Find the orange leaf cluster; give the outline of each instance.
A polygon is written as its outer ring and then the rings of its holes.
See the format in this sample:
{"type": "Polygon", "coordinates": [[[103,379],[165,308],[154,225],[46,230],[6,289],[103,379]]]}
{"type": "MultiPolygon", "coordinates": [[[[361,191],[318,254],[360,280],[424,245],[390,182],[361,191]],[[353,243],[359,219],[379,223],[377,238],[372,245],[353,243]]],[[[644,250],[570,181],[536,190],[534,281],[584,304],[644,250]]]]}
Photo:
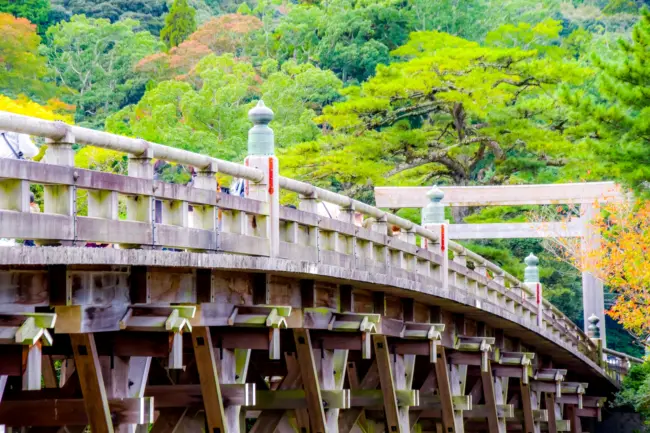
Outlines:
{"type": "Polygon", "coordinates": [[[142,59],[136,66],[137,71],[144,72],[159,80],[172,78],[183,79],[202,58],[212,53],[219,55],[226,53],[233,53],[237,55],[245,43],[248,34],[262,27],[262,22],[254,16],[235,14],[228,14],[213,18],[204,24],[186,40],[166,53],[157,53],[142,59]]]}
{"type": "Polygon", "coordinates": [[[614,304],[608,312],[611,317],[617,320],[628,330],[640,336],[650,335],[650,257],[648,253],[650,249],[650,201],[635,204],[621,203],[609,204],[604,207],[600,215],[595,221],[602,236],[600,248],[595,251],[593,259],[596,264],[599,276],[610,289],[618,295],[614,304]]]}

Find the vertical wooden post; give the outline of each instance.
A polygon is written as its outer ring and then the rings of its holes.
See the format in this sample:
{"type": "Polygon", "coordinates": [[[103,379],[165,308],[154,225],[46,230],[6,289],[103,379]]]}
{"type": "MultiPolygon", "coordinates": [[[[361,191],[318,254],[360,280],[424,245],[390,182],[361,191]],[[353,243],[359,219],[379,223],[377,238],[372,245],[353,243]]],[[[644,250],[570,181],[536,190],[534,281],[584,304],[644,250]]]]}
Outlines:
{"type": "Polygon", "coordinates": [[[488,361],[488,367],[487,371],[481,371],[481,380],[485,402],[488,412],[487,414],[489,433],[506,433],[506,422],[504,418],[498,418],[497,404],[502,404],[503,400],[502,396],[498,396],[495,391],[494,380],[493,373],[492,375],[491,361],[488,361]]]}
{"type": "Polygon", "coordinates": [[[524,433],[539,433],[539,422],[534,421],[533,412],[533,405],[530,386],[529,384],[525,384],[522,379],[520,381],[520,387],[521,401],[524,417],[524,433]]]}
{"type": "Polygon", "coordinates": [[[309,331],[305,329],[293,329],[294,337],[299,365],[308,408],[312,433],[327,433],[325,412],[322,405],[322,399],[314,357],[309,331]]]}
{"type": "Polygon", "coordinates": [[[548,415],[548,429],[549,433],[557,433],[557,423],[556,425],[557,420],[555,408],[556,408],[555,397],[554,393],[545,393],[546,408],[548,415]]]}
{"type": "Polygon", "coordinates": [[[451,383],[449,375],[449,369],[445,349],[443,346],[438,348],[437,359],[435,364],[436,380],[439,390],[442,409],[442,417],[444,429],[446,433],[462,433],[464,428],[462,413],[458,414],[454,409],[451,383]]]}
{"type": "Polygon", "coordinates": [[[87,334],[70,334],[70,338],[75,360],[75,364],[81,387],[85,406],[90,426],[93,433],[114,433],[107,397],[98,356],[93,333],[87,334]]]}
{"type": "Polygon", "coordinates": [[[196,363],[199,374],[203,399],[206,415],[207,425],[209,429],[208,433],[227,433],[226,426],[225,412],[220,387],[219,378],[217,373],[216,364],[210,332],[208,327],[200,326],[192,328],[192,339],[196,363]]]}
{"type": "Polygon", "coordinates": [[[394,382],[392,373],[389,349],[386,336],[378,334],[373,334],[373,340],[382,393],[384,401],[384,407],[386,416],[387,430],[390,433],[402,433],[402,430],[399,416],[394,382]]]}

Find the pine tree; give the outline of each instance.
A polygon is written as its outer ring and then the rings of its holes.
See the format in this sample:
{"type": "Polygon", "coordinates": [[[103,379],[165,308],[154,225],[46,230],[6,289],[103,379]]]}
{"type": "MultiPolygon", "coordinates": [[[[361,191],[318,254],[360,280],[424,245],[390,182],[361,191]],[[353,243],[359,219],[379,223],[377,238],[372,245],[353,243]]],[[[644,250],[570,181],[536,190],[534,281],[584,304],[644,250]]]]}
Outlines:
{"type": "Polygon", "coordinates": [[[165,25],[160,34],[161,40],[170,48],[177,46],[187,38],[192,33],[196,30],[196,11],[188,4],[187,0],[175,0],[168,14],[165,19],[165,25]]]}
{"type": "Polygon", "coordinates": [[[650,123],[650,31],[650,12],[644,8],[641,18],[633,29],[631,41],[620,40],[618,49],[606,59],[595,57],[595,63],[599,70],[598,79],[595,87],[577,90],[566,94],[568,102],[575,108],[575,118],[577,126],[568,132],[583,139],[592,160],[590,165],[592,177],[622,179],[627,185],[632,187],[645,196],[650,195],[650,123]]]}

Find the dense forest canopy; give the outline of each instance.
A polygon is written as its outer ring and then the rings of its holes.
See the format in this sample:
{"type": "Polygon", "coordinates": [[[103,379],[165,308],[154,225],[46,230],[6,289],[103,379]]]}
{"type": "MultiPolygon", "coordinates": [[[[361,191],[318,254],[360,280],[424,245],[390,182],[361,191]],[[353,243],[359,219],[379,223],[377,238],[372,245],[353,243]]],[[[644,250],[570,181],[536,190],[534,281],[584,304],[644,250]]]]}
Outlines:
{"type": "MultiPolygon", "coordinates": [[[[630,187],[643,199],[650,193],[650,97],[650,16],[641,0],[245,0],[0,0],[0,109],[67,121],[241,162],[246,150],[247,112],[260,97],[277,113],[273,123],[283,173],[372,202],[373,185],[490,185],[614,179],[630,187]]],[[[579,270],[553,257],[537,239],[475,242],[469,246],[518,276],[524,272],[522,258],[532,251],[541,256],[545,295],[576,322],[582,322],[579,270]]],[[[448,215],[456,222],[526,221],[540,208],[502,207],[448,215]]],[[[82,147],[77,153],[77,165],[121,172],[125,167],[122,155],[82,147]]],[[[639,353],[620,326],[607,330],[609,347],[639,353]]],[[[167,180],[182,181],[188,177],[182,168],[170,168],[167,180]]],[[[405,217],[419,221],[418,211],[400,210],[405,217]]]]}

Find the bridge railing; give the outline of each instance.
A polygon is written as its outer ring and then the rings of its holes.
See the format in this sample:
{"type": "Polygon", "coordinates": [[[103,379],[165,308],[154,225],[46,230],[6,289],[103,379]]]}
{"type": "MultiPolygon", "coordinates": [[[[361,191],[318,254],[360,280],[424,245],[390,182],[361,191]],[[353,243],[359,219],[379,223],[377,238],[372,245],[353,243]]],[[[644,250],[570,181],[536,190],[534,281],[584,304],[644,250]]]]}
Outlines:
{"type": "Polygon", "coordinates": [[[435,288],[453,292],[479,309],[491,304],[537,326],[540,331],[606,367],[600,346],[542,297],[539,280],[522,282],[479,255],[448,239],[447,224],[441,216],[440,198],[433,197],[433,219],[423,216],[423,226],[342,195],[295,180],[277,176],[277,160],[273,155],[273,134],[268,125],[273,113],[261,104],[249,114],[255,124],[249,136],[249,155],[242,165],[142,140],[4,112],[0,112],[0,129],[46,138],[48,146],[43,163],[0,158],[0,238],[29,239],[44,245],[84,245],[88,242],[118,245],[122,248],[163,248],[285,258],[414,280],[427,290],[435,288]],[[74,144],[83,144],[129,154],[128,176],[83,169],[74,166],[74,144]],[[165,183],[154,179],[152,158],[196,167],[198,173],[192,186],[165,183]],[[217,191],[216,172],[247,179],[246,198],[228,195],[217,191]],[[43,185],[44,213],[30,213],[29,191],[32,184],[43,185]],[[279,206],[279,188],[300,194],[299,209],[279,206]],[[333,203],[342,209],[336,218],[324,217],[317,212],[319,202],[333,203]],[[367,216],[362,226],[354,219],[357,213],[367,216]]]}

